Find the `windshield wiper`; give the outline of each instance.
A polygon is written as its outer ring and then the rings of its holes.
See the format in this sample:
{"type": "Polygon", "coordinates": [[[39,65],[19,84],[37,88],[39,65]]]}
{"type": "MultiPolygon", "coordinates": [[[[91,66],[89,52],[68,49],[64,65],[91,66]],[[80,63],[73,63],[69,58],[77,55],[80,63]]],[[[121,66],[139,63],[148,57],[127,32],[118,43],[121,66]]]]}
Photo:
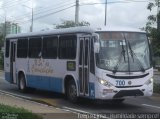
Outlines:
{"type": "Polygon", "coordinates": [[[122,49],[121,54],[117,63],[115,67],[114,68],[113,73],[115,74],[117,71],[119,67],[119,64],[121,61],[123,55],[124,61],[125,62],[126,62],[125,53],[124,45],[123,44],[123,40],[122,43],[122,49]]]}
{"type": "Polygon", "coordinates": [[[139,65],[138,65],[142,72],[145,72],[145,70],[141,62],[138,58],[137,56],[132,49],[132,48],[129,41],[128,40],[128,45],[132,59],[133,59],[133,63],[134,61],[134,55],[137,60],[139,65]]]}

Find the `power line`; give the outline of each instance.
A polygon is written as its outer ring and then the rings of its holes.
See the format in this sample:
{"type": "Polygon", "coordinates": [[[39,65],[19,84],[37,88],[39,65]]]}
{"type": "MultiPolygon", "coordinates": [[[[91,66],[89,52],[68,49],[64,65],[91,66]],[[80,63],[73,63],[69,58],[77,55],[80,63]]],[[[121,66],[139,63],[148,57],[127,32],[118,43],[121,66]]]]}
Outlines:
{"type": "MultiPolygon", "coordinates": [[[[72,4],[76,2],[72,2],[71,4],[71,0],[68,4],[68,1],[65,1],[67,2],[63,2],[62,4],[58,4],[54,5],[57,7],[49,8],[50,9],[46,8],[48,9],[44,8],[43,7],[43,11],[37,10],[40,12],[34,11],[34,16],[37,15],[41,14],[54,10],[64,7],[65,7],[72,4]],[[66,3],[67,3],[67,4],[66,5],[66,3]]],[[[16,19],[14,20],[18,21],[23,20],[25,18],[27,18],[23,16],[29,15],[30,15],[30,13],[26,13],[28,14],[25,14],[22,16],[16,16],[16,19]]]]}
{"type": "MultiPolygon", "coordinates": [[[[111,2],[107,2],[107,4],[111,4],[122,3],[126,3],[139,2],[150,2],[148,1],[143,1],[145,0],[141,1],[135,1],[137,0],[133,1],[117,1],[111,2]]],[[[102,3],[81,3],[80,6],[89,5],[103,4],[106,4],[106,2],[102,3]]]]}
{"type": "Polygon", "coordinates": [[[69,3],[72,1],[72,2],[76,0],[68,0],[64,1],[62,3],[62,1],[56,4],[51,4],[47,6],[46,6],[43,8],[40,7],[38,10],[39,11],[41,11],[41,9],[44,10],[45,9],[49,9],[47,8],[52,9],[50,7],[56,6],[56,7],[64,4],[69,3]]]}
{"type": "Polygon", "coordinates": [[[22,0],[20,3],[18,0],[17,2],[7,3],[1,7],[0,7],[0,9],[12,8],[12,7],[15,7],[16,5],[25,3],[31,0],[25,0],[25,1],[22,0]],[[9,4],[9,5],[6,5],[9,4]],[[23,2],[22,2],[23,1],[23,2]]]}
{"type": "MultiPolygon", "coordinates": [[[[58,10],[54,12],[45,14],[34,18],[34,20],[40,19],[46,17],[60,12],[66,10],[75,6],[76,5],[71,5],[71,6],[58,10]]],[[[131,0],[133,1],[129,0],[124,0],[126,1],[122,1],[108,2],[107,4],[116,3],[125,3],[138,2],[147,2],[149,1],[139,0],[131,0]]],[[[105,4],[107,3],[89,3],[83,4],[85,3],[81,4],[80,5],[80,6],[89,5],[101,4],[105,4]]],[[[31,19],[18,23],[20,24],[25,23],[31,20],[31,19]]],[[[43,11],[41,12],[37,13],[39,14],[42,13],[46,13],[43,11]]],[[[52,10],[47,10],[50,11],[52,10]]],[[[35,13],[35,15],[36,15],[36,14],[35,13]]]]}
{"type": "MultiPolygon", "coordinates": [[[[48,12],[52,11],[52,10],[56,10],[63,7],[68,7],[66,6],[74,4],[75,6],[75,2],[73,3],[72,3],[61,6],[54,8],[50,9],[50,10],[44,11],[34,14],[34,16],[48,12]]],[[[17,21],[23,20],[24,17],[20,19],[14,19],[17,21]]],[[[31,20],[27,20],[25,21],[29,21],[31,20]]],[[[34,20],[36,19],[35,17],[34,20]]]]}
{"type": "MultiPolygon", "coordinates": [[[[126,1],[129,2],[147,2],[143,0],[144,1],[140,0],[142,1],[132,0],[133,1],[129,0],[125,0],[125,1],[118,1],[112,2],[108,2],[108,4],[115,3],[124,3],[125,2],[126,4],[126,1]]],[[[81,6],[88,5],[102,4],[106,4],[104,3],[88,3],[86,4],[81,4],[81,6]]],[[[40,13],[51,11],[52,9],[44,11],[34,14],[35,15],[42,14],[40,13]]],[[[22,20],[20,18],[24,19],[23,18],[25,17],[21,17],[18,19],[22,20]]],[[[25,14],[28,15],[30,14],[25,14]]],[[[16,20],[18,20],[17,18],[16,20]]]]}
{"type": "Polygon", "coordinates": [[[64,5],[62,4],[59,7],[57,4],[55,8],[54,7],[47,10],[47,9],[46,10],[44,8],[43,11],[40,11],[36,13],[36,16],[37,14],[40,14],[44,12],[47,12],[55,9],[61,8],[67,6],[67,5],[75,4],[75,2],[71,2],[71,1],[68,3],[68,1],[66,2],[67,4],[64,4],[64,5]],[[45,10],[45,11],[44,10],[45,10]]]}
{"type": "MultiPolygon", "coordinates": [[[[54,14],[64,11],[73,7],[75,7],[75,5],[70,6],[57,11],[43,15],[35,18],[33,19],[36,20],[42,18],[47,17],[54,14]]],[[[24,22],[18,23],[20,24],[25,23],[31,20],[30,18],[29,20],[28,20],[24,22]]]]}

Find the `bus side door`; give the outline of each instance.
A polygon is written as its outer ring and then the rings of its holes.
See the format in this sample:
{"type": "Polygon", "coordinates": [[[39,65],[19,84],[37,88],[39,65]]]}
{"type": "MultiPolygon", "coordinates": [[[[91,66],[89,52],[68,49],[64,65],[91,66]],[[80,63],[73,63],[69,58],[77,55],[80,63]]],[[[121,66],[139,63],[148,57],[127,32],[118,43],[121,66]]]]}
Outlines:
{"type": "Polygon", "coordinates": [[[11,83],[16,83],[16,52],[17,44],[15,40],[10,40],[10,47],[11,45],[10,54],[10,75],[11,83]]]}
{"type": "Polygon", "coordinates": [[[79,40],[80,40],[79,47],[79,84],[80,94],[86,96],[90,95],[89,94],[89,48],[90,40],[90,36],[82,36],[84,37],[80,37],[79,40]]]}

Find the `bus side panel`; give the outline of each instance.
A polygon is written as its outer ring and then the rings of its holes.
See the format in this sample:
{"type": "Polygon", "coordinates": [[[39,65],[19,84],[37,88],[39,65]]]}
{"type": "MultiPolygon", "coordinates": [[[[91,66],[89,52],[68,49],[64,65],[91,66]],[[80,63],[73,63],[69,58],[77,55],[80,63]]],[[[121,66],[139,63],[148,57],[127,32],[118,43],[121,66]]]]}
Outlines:
{"type": "Polygon", "coordinates": [[[27,74],[27,86],[30,87],[51,91],[53,91],[62,93],[63,91],[63,81],[64,75],[66,72],[66,61],[63,60],[63,61],[55,59],[45,59],[39,58],[41,59],[29,59],[29,63],[27,65],[28,69],[27,74]],[[60,67],[64,67],[65,68],[60,68],[60,67]]]}
{"type": "Polygon", "coordinates": [[[27,76],[27,82],[28,82],[27,86],[29,87],[33,87],[33,88],[45,90],[58,92],[61,93],[62,93],[62,78],[53,77],[43,76],[28,75],[27,76]]]}

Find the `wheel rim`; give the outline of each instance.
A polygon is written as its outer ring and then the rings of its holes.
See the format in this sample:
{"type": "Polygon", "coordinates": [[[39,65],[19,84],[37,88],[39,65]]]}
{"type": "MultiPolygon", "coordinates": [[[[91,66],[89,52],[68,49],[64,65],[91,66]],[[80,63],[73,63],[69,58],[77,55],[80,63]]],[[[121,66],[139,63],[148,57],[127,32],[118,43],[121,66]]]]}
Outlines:
{"type": "Polygon", "coordinates": [[[69,96],[71,100],[74,100],[75,99],[77,95],[76,87],[73,83],[71,86],[70,84],[69,92],[69,96]]]}

